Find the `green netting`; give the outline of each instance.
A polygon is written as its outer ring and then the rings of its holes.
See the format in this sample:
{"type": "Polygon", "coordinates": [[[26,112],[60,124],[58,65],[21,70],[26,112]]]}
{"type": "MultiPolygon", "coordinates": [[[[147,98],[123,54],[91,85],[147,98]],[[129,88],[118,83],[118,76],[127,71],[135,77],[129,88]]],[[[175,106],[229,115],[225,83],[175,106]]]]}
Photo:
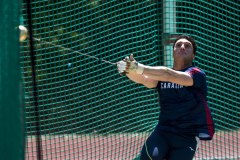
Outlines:
{"type": "MultiPolygon", "coordinates": [[[[36,79],[37,99],[33,93],[34,89],[32,75],[29,41],[22,42],[21,55],[25,91],[26,129],[27,140],[26,149],[26,159],[34,159],[38,157],[45,159],[133,159],[138,156],[145,139],[156,125],[159,113],[159,109],[156,92],[145,88],[140,85],[132,83],[125,77],[118,74],[115,66],[82,54],[85,53],[115,63],[133,52],[136,59],[142,63],[150,65],[168,65],[172,64],[171,53],[171,44],[165,43],[169,36],[184,33],[192,35],[198,43],[198,53],[195,64],[205,70],[208,76],[209,88],[208,96],[210,107],[213,111],[217,132],[213,140],[209,142],[202,142],[196,155],[196,159],[222,159],[231,158],[236,159],[240,157],[239,138],[240,133],[239,128],[239,84],[240,78],[239,49],[239,3],[235,1],[205,1],[201,0],[196,2],[175,0],[159,2],[152,0],[124,1],[105,1],[95,0],[73,1],[66,0],[58,1],[41,1],[31,2],[31,10],[33,37],[42,40],[33,42],[36,61],[36,79]]],[[[29,28],[27,9],[27,1],[23,1],[23,24],[29,28]]]]}

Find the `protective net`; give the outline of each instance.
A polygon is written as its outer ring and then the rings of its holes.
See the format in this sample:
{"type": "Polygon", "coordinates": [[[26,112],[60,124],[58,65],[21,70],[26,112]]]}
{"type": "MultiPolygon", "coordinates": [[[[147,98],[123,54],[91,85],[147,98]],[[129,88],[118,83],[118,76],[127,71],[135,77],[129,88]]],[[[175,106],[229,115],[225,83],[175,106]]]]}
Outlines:
{"type": "Polygon", "coordinates": [[[33,41],[28,40],[21,43],[21,61],[25,93],[26,141],[26,159],[59,159],[63,160],[70,159],[137,159],[145,139],[151,132],[157,123],[159,112],[157,95],[155,91],[129,81],[125,76],[120,76],[117,71],[116,66],[112,64],[133,53],[135,58],[140,62],[149,65],[171,65],[171,45],[170,40],[173,35],[184,33],[192,35],[198,43],[198,53],[195,63],[207,73],[209,85],[208,99],[210,107],[213,112],[217,132],[212,142],[202,142],[196,155],[195,159],[213,159],[240,158],[239,138],[239,117],[240,113],[239,104],[239,70],[240,66],[239,61],[239,3],[235,1],[205,1],[201,0],[196,2],[172,0],[160,2],[152,0],[124,1],[105,1],[95,0],[73,1],[66,0],[62,1],[36,1],[30,3],[24,0],[22,8],[22,17],[24,25],[28,28],[32,28],[33,41]],[[31,58],[31,52],[34,56],[34,63],[31,58]],[[106,60],[112,63],[103,62],[106,60]]]}

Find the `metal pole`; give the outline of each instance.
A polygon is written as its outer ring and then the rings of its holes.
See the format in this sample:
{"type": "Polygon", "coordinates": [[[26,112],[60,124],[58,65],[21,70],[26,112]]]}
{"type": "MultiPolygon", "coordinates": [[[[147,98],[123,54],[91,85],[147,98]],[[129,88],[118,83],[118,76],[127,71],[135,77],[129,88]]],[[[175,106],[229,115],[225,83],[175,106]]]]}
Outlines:
{"type": "Polygon", "coordinates": [[[164,65],[168,67],[172,67],[173,63],[172,52],[173,54],[173,48],[171,43],[169,43],[169,41],[172,35],[176,34],[176,4],[175,0],[163,0],[163,41],[167,42],[163,44],[164,46],[164,65]]]}
{"type": "Polygon", "coordinates": [[[12,0],[0,0],[0,16],[1,14],[0,29],[1,40],[0,47],[0,124],[1,128],[0,135],[0,160],[24,160],[25,139],[24,136],[24,116],[22,83],[21,78],[20,65],[20,61],[19,32],[18,28],[19,22],[19,9],[20,1],[12,0]]]}

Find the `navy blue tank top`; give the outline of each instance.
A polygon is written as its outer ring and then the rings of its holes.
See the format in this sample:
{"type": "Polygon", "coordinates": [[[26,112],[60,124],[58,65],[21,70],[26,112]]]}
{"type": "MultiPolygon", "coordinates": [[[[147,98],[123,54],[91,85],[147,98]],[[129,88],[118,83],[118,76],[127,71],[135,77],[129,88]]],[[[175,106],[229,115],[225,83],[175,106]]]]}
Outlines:
{"type": "Polygon", "coordinates": [[[207,87],[206,76],[204,72],[196,67],[192,66],[180,71],[189,73],[192,78],[194,83],[193,86],[184,86],[177,84],[169,82],[164,82],[160,81],[157,86],[157,90],[159,94],[160,111],[159,120],[157,127],[159,130],[163,130],[167,131],[180,133],[185,134],[198,136],[201,140],[211,140],[214,134],[214,125],[210,109],[209,109],[207,101],[207,87]]]}

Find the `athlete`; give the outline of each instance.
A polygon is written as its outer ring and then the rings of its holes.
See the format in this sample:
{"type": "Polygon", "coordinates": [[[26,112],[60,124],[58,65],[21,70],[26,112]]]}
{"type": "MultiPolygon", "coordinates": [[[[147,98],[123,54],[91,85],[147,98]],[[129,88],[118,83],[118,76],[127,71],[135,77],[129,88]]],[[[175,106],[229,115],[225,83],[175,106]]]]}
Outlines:
{"type": "Polygon", "coordinates": [[[174,62],[172,68],[161,66],[149,66],[138,63],[132,55],[118,62],[117,65],[118,71],[122,74],[126,73],[127,77],[134,82],[141,84],[149,88],[154,88],[158,91],[159,97],[160,113],[158,123],[154,130],[144,143],[141,153],[140,159],[145,160],[159,160],[163,159],[172,160],[192,160],[197,149],[199,139],[202,140],[212,140],[214,133],[214,125],[210,110],[207,101],[207,86],[205,73],[200,69],[196,67],[192,63],[196,55],[197,46],[194,40],[191,36],[181,35],[175,41],[173,45],[173,56],[174,62]]]}

